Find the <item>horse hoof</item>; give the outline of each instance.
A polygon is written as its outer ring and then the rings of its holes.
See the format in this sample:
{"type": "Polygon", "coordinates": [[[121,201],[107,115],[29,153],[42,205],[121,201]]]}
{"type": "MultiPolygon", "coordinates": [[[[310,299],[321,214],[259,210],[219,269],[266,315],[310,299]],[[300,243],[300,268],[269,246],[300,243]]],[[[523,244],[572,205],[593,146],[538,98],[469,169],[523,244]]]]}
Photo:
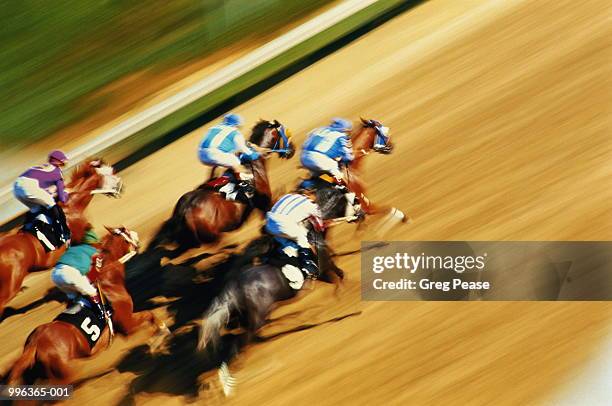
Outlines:
{"type": "Polygon", "coordinates": [[[409,219],[402,211],[394,207],[390,211],[389,215],[393,220],[400,221],[403,223],[407,222],[409,219]]]}
{"type": "Polygon", "coordinates": [[[224,394],[227,398],[231,396],[235,393],[235,389],[237,381],[231,374],[228,365],[224,361],[218,371],[219,380],[220,380],[224,394]]]}

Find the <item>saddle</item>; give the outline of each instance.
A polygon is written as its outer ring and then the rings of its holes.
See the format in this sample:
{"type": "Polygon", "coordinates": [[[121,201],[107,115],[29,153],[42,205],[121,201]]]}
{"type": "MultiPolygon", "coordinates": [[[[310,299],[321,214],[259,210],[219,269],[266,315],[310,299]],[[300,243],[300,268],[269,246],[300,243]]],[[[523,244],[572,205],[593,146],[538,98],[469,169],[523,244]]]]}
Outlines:
{"type": "Polygon", "coordinates": [[[41,212],[37,213],[28,212],[25,219],[24,224],[21,230],[32,235],[39,240],[39,241],[47,253],[63,246],[64,242],[60,238],[55,228],[52,224],[52,219],[48,216],[41,212]]]}
{"type": "Polygon", "coordinates": [[[235,175],[231,171],[227,171],[222,175],[212,179],[202,185],[200,188],[214,191],[222,195],[227,201],[236,201],[241,203],[250,204],[254,193],[254,189],[252,185],[244,185],[236,179],[235,175]]]}
{"type": "Polygon", "coordinates": [[[210,180],[203,185],[204,188],[208,189],[212,189],[217,191],[232,181],[232,178],[228,175],[225,174],[221,176],[210,180]]]}
{"type": "Polygon", "coordinates": [[[68,308],[54,319],[54,321],[59,321],[71,324],[79,330],[87,340],[90,349],[92,349],[98,341],[106,325],[104,318],[99,318],[97,311],[91,306],[93,306],[86,298],[80,298],[75,304],[68,308]]]}

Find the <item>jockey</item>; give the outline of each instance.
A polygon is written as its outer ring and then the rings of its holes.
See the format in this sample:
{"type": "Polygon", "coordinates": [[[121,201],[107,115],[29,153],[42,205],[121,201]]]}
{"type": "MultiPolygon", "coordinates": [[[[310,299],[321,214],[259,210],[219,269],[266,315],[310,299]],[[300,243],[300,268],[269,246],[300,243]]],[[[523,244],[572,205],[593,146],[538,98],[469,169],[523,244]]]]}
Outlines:
{"type": "Polygon", "coordinates": [[[266,215],[266,219],[265,230],[275,237],[288,239],[295,242],[298,246],[298,257],[299,265],[306,277],[314,279],[318,277],[319,271],[316,261],[316,256],[312,249],[307,237],[308,231],[305,222],[310,221],[317,231],[322,231],[324,227],[320,210],[314,199],[314,195],[309,191],[301,190],[300,192],[287,194],[280,198],[266,215]]]}
{"type": "Polygon", "coordinates": [[[63,174],[61,168],[65,166],[68,160],[67,156],[61,150],[55,150],[50,153],[48,157],[48,163],[30,168],[21,175],[14,183],[13,189],[15,197],[22,203],[28,207],[33,215],[37,215],[39,211],[45,212],[52,218],[54,228],[63,243],[70,240],[70,231],[67,225],[65,216],[61,208],[56,202],[66,202],[68,198],[68,194],[65,190],[64,185],[63,174]]]}
{"type": "Polygon", "coordinates": [[[311,171],[315,176],[321,173],[326,173],[332,175],[337,185],[336,188],[344,193],[350,209],[350,214],[359,213],[361,209],[356,198],[355,194],[348,189],[347,184],[340,167],[340,164],[347,166],[353,161],[354,157],[352,146],[349,136],[352,129],[352,125],[350,121],[342,118],[333,118],[329,126],[316,129],[311,132],[303,145],[303,149],[301,157],[301,162],[303,166],[311,171]]]}
{"type": "Polygon", "coordinates": [[[81,244],[70,246],[62,256],[52,271],[51,276],[53,282],[57,288],[66,293],[69,299],[73,301],[80,295],[89,299],[91,303],[95,305],[99,318],[104,318],[104,312],[98,291],[87,276],[96,265],[96,258],[98,251],[95,245],[100,241],[93,230],[89,230],[86,234],[81,244]]]}
{"type": "MultiPolygon", "coordinates": [[[[219,166],[231,169],[239,182],[238,185],[239,194],[248,201],[254,191],[250,181],[253,179],[253,174],[242,165],[243,162],[250,162],[256,160],[260,157],[259,153],[247,145],[244,135],[239,131],[242,124],[242,118],[238,114],[232,113],[225,115],[221,123],[209,129],[202,140],[199,145],[199,158],[202,163],[209,166],[219,166]]],[[[239,200],[237,194],[234,200],[239,200]]]]}
{"type": "Polygon", "coordinates": [[[352,124],[348,120],[340,118],[334,118],[329,126],[316,129],[311,132],[304,144],[301,159],[302,165],[316,174],[323,172],[332,175],[339,185],[345,185],[346,183],[340,168],[340,163],[347,165],[354,159],[351,142],[349,136],[352,129],[352,124]]]}

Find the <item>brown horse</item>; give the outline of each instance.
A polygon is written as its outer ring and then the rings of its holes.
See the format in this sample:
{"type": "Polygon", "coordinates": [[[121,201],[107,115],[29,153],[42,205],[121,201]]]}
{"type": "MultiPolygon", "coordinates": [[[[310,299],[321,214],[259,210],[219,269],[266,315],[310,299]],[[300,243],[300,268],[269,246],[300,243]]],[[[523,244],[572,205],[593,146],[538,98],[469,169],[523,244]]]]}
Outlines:
{"type": "Polygon", "coordinates": [[[254,161],[250,164],[254,177],[255,192],[251,205],[236,201],[229,201],[220,193],[213,188],[209,187],[207,182],[196,189],[185,194],[180,198],[175,207],[171,218],[165,222],[149,246],[149,250],[156,248],[161,244],[176,242],[184,249],[215,241],[219,238],[221,234],[239,228],[255,207],[265,213],[271,206],[271,192],[265,160],[269,153],[276,152],[283,158],[289,159],[293,155],[294,149],[289,139],[288,132],[278,121],[269,121],[261,120],[253,128],[249,142],[257,146],[260,151],[264,151],[260,159],[254,161]]]}
{"type": "Polygon", "coordinates": [[[351,137],[355,157],[348,167],[347,172],[347,180],[349,188],[356,194],[360,201],[363,209],[368,214],[374,214],[389,208],[386,207],[380,207],[373,204],[366,196],[365,189],[365,185],[359,176],[361,171],[363,160],[371,151],[373,151],[385,154],[390,154],[393,150],[393,146],[389,134],[383,137],[382,132],[383,124],[376,120],[368,119],[368,120],[361,118],[359,126],[355,128],[351,137]],[[377,138],[379,142],[384,142],[384,144],[377,144],[377,138]]]}
{"type": "MultiPolygon", "coordinates": [[[[378,121],[361,119],[359,126],[355,128],[351,136],[354,155],[354,159],[346,169],[346,178],[349,189],[354,192],[366,214],[370,215],[387,212],[389,217],[382,228],[399,221],[406,222],[408,219],[403,212],[396,208],[388,206],[375,205],[366,197],[366,187],[360,176],[364,157],[373,151],[389,155],[393,149],[393,145],[388,134],[384,134],[383,125],[378,121]]],[[[330,176],[314,176],[301,184],[314,182],[313,186],[316,190],[317,202],[321,208],[324,219],[330,221],[332,225],[337,221],[346,219],[347,201],[342,193],[338,191],[330,176]]]]}
{"type": "MultiPolygon", "coordinates": [[[[92,349],[83,333],[76,325],[60,320],[55,320],[38,327],[31,333],[26,342],[23,353],[13,366],[8,377],[8,385],[15,385],[26,383],[32,384],[40,379],[52,384],[70,384],[74,376],[74,360],[90,357],[107,348],[111,342],[108,324],[101,330],[96,331],[97,336],[95,344],[92,349]]],[[[148,311],[133,313],[133,302],[125,287],[125,262],[137,251],[139,243],[137,234],[122,227],[109,230],[109,234],[100,242],[102,262],[102,266],[98,274],[98,280],[101,290],[109,301],[113,309],[112,322],[123,335],[129,335],[146,323],[152,325],[156,323],[154,315],[148,311]]],[[[164,324],[160,323],[157,328],[165,334],[169,332],[164,324]]],[[[89,332],[81,325],[84,331],[89,332]]]]}
{"type": "MultiPolygon", "coordinates": [[[[0,237],[0,317],[7,303],[17,294],[27,273],[52,267],[66,250],[65,246],[50,252],[46,251],[39,240],[30,233],[21,231],[0,237]]],[[[83,164],[76,168],[66,186],[70,193],[68,201],[63,207],[66,215],[67,222],[72,234],[72,241],[76,243],[82,240],[86,231],[92,227],[84,216],[84,212],[96,192],[111,195],[118,195],[121,184],[119,178],[113,174],[113,168],[97,159],[83,164]]]]}

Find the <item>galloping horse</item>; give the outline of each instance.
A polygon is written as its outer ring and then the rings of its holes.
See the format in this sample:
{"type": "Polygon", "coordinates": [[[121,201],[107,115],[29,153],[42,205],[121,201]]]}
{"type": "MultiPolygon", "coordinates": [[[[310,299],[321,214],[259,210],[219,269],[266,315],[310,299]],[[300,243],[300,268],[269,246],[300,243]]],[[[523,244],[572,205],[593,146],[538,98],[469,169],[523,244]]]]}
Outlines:
{"type": "MultiPolygon", "coordinates": [[[[79,327],[60,318],[37,327],[27,339],[23,353],[13,366],[8,377],[8,385],[14,385],[25,383],[34,384],[38,378],[53,384],[69,384],[74,374],[74,360],[93,356],[110,345],[110,328],[106,324],[101,330],[95,323],[91,323],[91,318],[84,318],[90,313],[84,313],[82,322],[77,317],[79,327]],[[95,344],[90,346],[89,339],[95,344]],[[86,334],[93,338],[86,338],[86,334]]],[[[155,324],[154,315],[149,311],[133,313],[133,302],[125,287],[125,262],[137,251],[139,243],[137,234],[122,227],[111,229],[107,228],[109,235],[105,236],[101,243],[102,266],[98,274],[98,282],[103,293],[110,303],[113,310],[112,321],[124,335],[129,335],[145,323],[155,324]]],[[[77,304],[63,314],[74,314],[79,317],[84,308],[82,304],[77,304]]],[[[165,333],[169,332],[162,322],[157,328],[165,333]]]]}
{"type": "MultiPolygon", "coordinates": [[[[279,255],[279,245],[273,237],[266,235],[250,243],[243,252],[243,263],[248,263],[257,258],[264,263],[236,269],[229,272],[223,289],[213,301],[203,317],[198,345],[198,350],[203,351],[210,345],[216,350],[221,337],[221,329],[227,326],[233,316],[237,316],[240,326],[246,330],[246,340],[242,344],[234,340],[230,345],[230,349],[218,352],[221,357],[219,373],[224,392],[231,392],[234,380],[229,373],[228,364],[239,352],[242,345],[250,343],[257,337],[257,333],[265,324],[268,316],[280,302],[294,298],[300,290],[298,286],[293,287],[282,271],[285,266],[293,267],[295,272],[301,273],[293,259],[279,255]]],[[[311,231],[309,237],[317,252],[321,275],[332,271],[337,273],[326,244],[321,234],[311,231]]]]}
{"type": "Polygon", "coordinates": [[[271,191],[268,178],[265,158],[267,153],[276,152],[283,158],[290,159],[294,151],[293,145],[289,141],[286,146],[280,133],[287,130],[277,121],[271,121],[260,120],[253,128],[249,142],[256,145],[265,152],[261,158],[251,163],[254,179],[255,193],[252,199],[252,205],[236,201],[227,200],[207,182],[182,196],[177,203],[170,219],[165,222],[149,246],[149,250],[165,243],[177,242],[184,247],[194,247],[204,243],[216,241],[222,233],[237,229],[241,226],[254,208],[266,212],[271,206],[271,191]]]}
{"type": "MultiPolygon", "coordinates": [[[[30,233],[19,231],[19,232],[0,237],[0,317],[7,303],[17,294],[27,273],[52,267],[66,250],[65,246],[47,253],[40,241],[30,233]]],[[[87,231],[91,226],[84,216],[84,211],[96,193],[118,196],[121,184],[120,179],[113,172],[113,168],[98,159],[87,162],[76,168],[67,187],[70,193],[68,201],[63,207],[66,215],[67,222],[72,234],[72,241],[76,243],[80,242],[87,231]]]]}
{"type": "MultiPolygon", "coordinates": [[[[374,205],[366,196],[366,187],[360,176],[363,160],[371,151],[387,154],[392,153],[393,145],[388,135],[381,137],[383,126],[379,121],[361,118],[359,126],[355,128],[351,137],[355,159],[346,168],[347,175],[346,179],[349,189],[356,194],[365,213],[371,215],[385,211],[389,211],[389,216],[405,222],[408,218],[398,208],[374,205]],[[384,140],[384,144],[376,144],[377,138],[384,140]]],[[[325,176],[319,177],[313,177],[309,181],[315,182],[317,202],[321,208],[324,219],[328,220],[343,219],[346,212],[347,202],[342,193],[338,191],[333,183],[323,180],[325,176]]]]}

